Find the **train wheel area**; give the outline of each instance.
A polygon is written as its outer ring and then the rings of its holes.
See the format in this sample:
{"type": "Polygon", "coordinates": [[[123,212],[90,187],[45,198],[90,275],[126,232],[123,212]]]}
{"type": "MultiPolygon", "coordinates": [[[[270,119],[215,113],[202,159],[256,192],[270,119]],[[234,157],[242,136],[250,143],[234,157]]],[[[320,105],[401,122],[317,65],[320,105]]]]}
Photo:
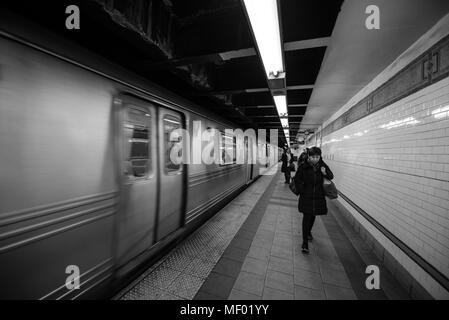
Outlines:
{"type": "Polygon", "coordinates": [[[322,216],[317,216],[313,233],[313,239],[309,244],[310,254],[304,254],[301,250],[301,215],[297,208],[297,199],[284,182],[283,176],[275,165],[270,175],[264,175],[245,190],[212,218],[115,296],[116,300],[268,300],[351,299],[412,299],[410,295],[376,255],[345,218],[344,208],[328,200],[329,214],[322,216]],[[370,277],[376,273],[367,272],[369,266],[379,266],[381,289],[369,289],[370,277]]]}

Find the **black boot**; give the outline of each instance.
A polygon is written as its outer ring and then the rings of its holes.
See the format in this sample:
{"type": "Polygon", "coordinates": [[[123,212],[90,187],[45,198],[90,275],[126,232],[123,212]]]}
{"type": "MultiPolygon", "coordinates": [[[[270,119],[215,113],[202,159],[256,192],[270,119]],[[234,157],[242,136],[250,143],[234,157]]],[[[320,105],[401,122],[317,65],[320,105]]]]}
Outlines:
{"type": "Polygon", "coordinates": [[[302,247],[302,253],[309,253],[308,243],[307,242],[303,242],[302,247]]]}

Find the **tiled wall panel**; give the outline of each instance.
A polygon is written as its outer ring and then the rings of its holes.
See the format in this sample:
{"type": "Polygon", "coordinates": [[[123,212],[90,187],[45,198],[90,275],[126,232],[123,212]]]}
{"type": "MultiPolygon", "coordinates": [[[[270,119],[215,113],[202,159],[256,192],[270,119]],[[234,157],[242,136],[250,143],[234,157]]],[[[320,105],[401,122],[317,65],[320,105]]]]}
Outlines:
{"type": "Polygon", "coordinates": [[[330,134],[322,137],[322,146],[324,158],[334,172],[337,187],[344,194],[413,250],[449,278],[449,78],[446,78],[330,134]]]}

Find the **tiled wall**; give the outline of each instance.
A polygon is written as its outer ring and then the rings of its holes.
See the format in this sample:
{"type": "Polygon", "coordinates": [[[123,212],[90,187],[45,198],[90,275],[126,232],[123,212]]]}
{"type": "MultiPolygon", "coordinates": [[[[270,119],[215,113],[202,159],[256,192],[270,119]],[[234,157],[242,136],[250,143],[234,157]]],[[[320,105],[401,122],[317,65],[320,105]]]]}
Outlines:
{"type": "MultiPolygon", "coordinates": [[[[322,138],[323,159],[329,164],[335,175],[335,181],[339,190],[417,253],[447,277],[449,277],[449,78],[446,78],[333,133],[322,138]]],[[[411,266],[405,255],[401,254],[389,244],[384,245],[397,260],[405,266],[410,265],[410,271],[426,289],[438,296],[438,289],[429,277],[420,275],[416,267],[411,266]]]]}

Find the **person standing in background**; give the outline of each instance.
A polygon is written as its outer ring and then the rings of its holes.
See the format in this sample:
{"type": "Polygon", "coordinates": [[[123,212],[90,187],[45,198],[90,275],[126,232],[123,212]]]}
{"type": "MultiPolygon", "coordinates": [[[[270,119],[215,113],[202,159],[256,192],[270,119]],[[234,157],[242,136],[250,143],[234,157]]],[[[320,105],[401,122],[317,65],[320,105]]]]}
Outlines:
{"type": "Polygon", "coordinates": [[[293,162],[293,157],[290,151],[290,149],[286,148],[285,148],[283,153],[281,157],[282,164],[281,168],[281,172],[285,173],[284,174],[285,179],[285,183],[288,184],[290,183],[291,173],[291,165],[293,162]]]}

